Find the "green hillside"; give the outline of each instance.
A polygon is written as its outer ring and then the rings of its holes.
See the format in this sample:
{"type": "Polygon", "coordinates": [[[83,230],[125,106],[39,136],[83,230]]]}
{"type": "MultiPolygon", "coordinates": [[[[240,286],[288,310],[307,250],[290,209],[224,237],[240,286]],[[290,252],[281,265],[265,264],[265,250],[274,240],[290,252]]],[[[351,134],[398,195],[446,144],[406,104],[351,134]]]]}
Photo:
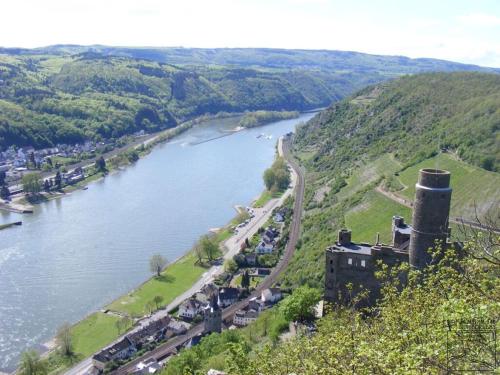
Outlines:
{"type": "Polygon", "coordinates": [[[498,205],[500,194],[500,169],[500,76],[477,73],[441,73],[416,75],[369,87],[323,111],[298,130],[295,139],[294,152],[307,169],[305,207],[302,242],[284,278],[286,285],[308,284],[322,288],[324,249],[336,239],[336,230],[346,226],[352,229],[354,240],[373,242],[378,231],[383,241],[388,242],[392,215],[399,214],[411,221],[410,210],[373,190],[380,184],[409,201],[413,198],[418,169],[425,166],[437,166],[451,170],[453,190],[452,217],[462,216],[469,220],[474,218],[474,204],[478,207],[480,216],[486,214],[488,207],[498,205]],[[447,153],[435,156],[441,148],[447,148],[447,153]],[[398,191],[406,185],[409,189],[398,191]]]}
{"type": "Polygon", "coordinates": [[[237,49],[121,48],[101,46],[54,46],[33,50],[0,48],[0,148],[10,145],[44,147],[60,143],[75,143],[90,139],[94,140],[113,139],[142,130],[150,132],[175,126],[181,122],[205,114],[261,110],[286,111],[304,110],[326,106],[366,86],[405,74],[427,71],[445,71],[468,70],[496,71],[491,69],[439,60],[370,55],[353,52],[262,49],[237,49]]]}
{"type": "Polygon", "coordinates": [[[119,57],[105,57],[93,54],[71,56],[37,55],[0,55],[0,148],[10,145],[44,147],[59,143],[74,143],[89,139],[97,140],[115,138],[141,130],[154,131],[175,126],[180,122],[205,114],[215,114],[221,112],[241,112],[247,110],[302,110],[325,106],[353,89],[326,74],[310,72],[267,72],[248,69],[196,67],[182,68],[155,62],[119,57]]]}

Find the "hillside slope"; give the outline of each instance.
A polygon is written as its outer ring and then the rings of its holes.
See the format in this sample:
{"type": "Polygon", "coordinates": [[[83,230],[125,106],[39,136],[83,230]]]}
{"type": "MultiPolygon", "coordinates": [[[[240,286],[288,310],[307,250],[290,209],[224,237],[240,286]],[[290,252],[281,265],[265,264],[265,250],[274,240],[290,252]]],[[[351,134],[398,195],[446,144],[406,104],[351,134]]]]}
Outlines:
{"type": "Polygon", "coordinates": [[[298,130],[295,139],[294,152],[307,168],[306,194],[302,244],[285,277],[285,283],[291,285],[309,284],[322,287],[324,249],[336,239],[336,230],[347,225],[353,230],[354,240],[373,240],[377,232],[381,232],[383,240],[387,240],[392,214],[403,214],[410,220],[408,208],[396,202],[391,202],[374,190],[380,183],[405,198],[412,199],[411,186],[416,182],[418,165],[433,165],[439,163],[453,170],[452,185],[457,183],[451,215],[472,219],[475,203],[481,215],[486,215],[489,207],[499,206],[500,196],[500,76],[477,73],[441,73],[416,75],[369,87],[323,111],[298,130]],[[448,151],[438,158],[431,159],[442,149],[448,151]],[[481,178],[484,184],[478,183],[477,178],[481,178]]]}
{"type": "Polygon", "coordinates": [[[413,59],[397,56],[378,56],[354,52],[265,49],[195,49],[173,48],[141,48],[61,45],[35,49],[18,49],[0,48],[0,147],[32,145],[36,147],[44,147],[59,143],[74,143],[89,139],[97,140],[115,138],[141,130],[153,131],[174,126],[178,123],[200,115],[251,110],[303,110],[327,106],[361,88],[405,74],[429,71],[448,71],[465,70],[498,71],[494,69],[431,59],[413,59]]]}

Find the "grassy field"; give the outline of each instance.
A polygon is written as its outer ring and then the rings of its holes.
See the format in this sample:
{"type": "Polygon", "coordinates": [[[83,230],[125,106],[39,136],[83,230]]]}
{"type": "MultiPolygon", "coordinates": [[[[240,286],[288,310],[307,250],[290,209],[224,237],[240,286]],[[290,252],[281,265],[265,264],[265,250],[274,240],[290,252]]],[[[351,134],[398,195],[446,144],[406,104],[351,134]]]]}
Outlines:
{"type": "Polygon", "coordinates": [[[375,242],[377,232],[380,233],[380,240],[384,243],[391,243],[391,221],[393,215],[399,215],[404,217],[407,222],[411,222],[411,209],[397,203],[375,191],[370,191],[365,196],[361,204],[355,207],[347,213],[345,219],[347,228],[352,229],[352,237],[354,242],[366,242],[371,243],[375,242]]]}
{"type": "Polygon", "coordinates": [[[112,315],[97,312],[86,318],[72,327],[72,332],[75,344],[75,352],[86,357],[103,347],[112,342],[119,334],[115,324],[120,318],[112,315]]]}
{"type": "Polygon", "coordinates": [[[141,316],[145,315],[145,305],[156,296],[160,296],[164,298],[160,305],[164,306],[171,302],[174,298],[188,289],[207,269],[195,265],[195,256],[190,253],[171,265],[165,270],[159,278],[155,277],[150,279],[135,290],[113,302],[105,308],[112,310],[130,314],[132,316],[141,316]]]}
{"type": "Polygon", "coordinates": [[[397,171],[401,169],[401,164],[390,154],[386,154],[367,164],[362,165],[353,171],[352,175],[347,180],[347,185],[336,194],[339,200],[347,197],[367,186],[369,184],[375,181],[380,177],[392,175],[397,171]]]}
{"type": "Polygon", "coordinates": [[[272,194],[268,189],[264,190],[260,197],[254,202],[253,207],[257,208],[261,208],[262,207],[273,198],[280,198],[284,191],[280,191],[273,193],[272,194]]]}
{"type": "Polygon", "coordinates": [[[483,215],[494,205],[498,206],[500,199],[500,174],[493,172],[489,172],[485,170],[454,159],[449,154],[441,154],[433,158],[424,161],[401,172],[399,179],[407,188],[399,193],[409,199],[413,199],[415,192],[415,185],[418,175],[418,170],[422,168],[437,168],[447,170],[451,172],[451,185],[453,189],[452,198],[451,217],[457,217],[462,216],[470,219],[474,218],[474,208],[476,204],[479,213],[483,215]]]}

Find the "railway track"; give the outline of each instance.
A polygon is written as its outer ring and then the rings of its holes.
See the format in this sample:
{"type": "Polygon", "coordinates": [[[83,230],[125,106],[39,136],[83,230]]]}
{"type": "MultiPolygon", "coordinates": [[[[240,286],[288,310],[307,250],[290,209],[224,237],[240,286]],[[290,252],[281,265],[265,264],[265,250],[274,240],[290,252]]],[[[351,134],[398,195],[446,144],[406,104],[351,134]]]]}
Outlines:
{"type": "MultiPolygon", "coordinates": [[[[296,185],[294,191],[295,198],[294,207],[289,237],[284,253],[277,266],[272,270],[271,274],[264,279],[251,294],[250,296],[243,300],[224,309],[222,315],[222,319],[227,321],[239,310],[246,307],[251,298],[260,296],[261,292],[275,284],[279,277],[288,265],[294,253],[296,245],[300,235],[300,228],[303,205],[304,191],[305,187],[304,174],[300,167],[290,154],[290,145],[291,141],[288,137],[283,140],[284,157],[293,169],[297,176],[296,185]]],[[[153,350],[137,358],[123,366],[113,372],[113,374],[122,375],[128,374],[136,369],[137,364],[152,358],[156,360],[161,360],[170,355],[180,346],[203,332],[203,324],[194,325],[185,335],[178,336],[159,346],[153,350]]]]}

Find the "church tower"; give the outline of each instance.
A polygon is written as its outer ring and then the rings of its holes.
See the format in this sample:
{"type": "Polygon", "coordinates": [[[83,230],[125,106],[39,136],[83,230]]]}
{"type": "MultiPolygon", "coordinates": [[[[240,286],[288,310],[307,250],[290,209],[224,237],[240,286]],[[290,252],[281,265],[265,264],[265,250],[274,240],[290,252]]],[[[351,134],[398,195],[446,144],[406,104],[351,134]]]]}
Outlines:
{"type": "Polygon", "coordinates": [[[218,332],[220,333],[222,329],[222,311],[217,301],[217,293],[213,293],[210,299],[210,303],[205,307],[204,312],[204,333],[218,332]]]}

